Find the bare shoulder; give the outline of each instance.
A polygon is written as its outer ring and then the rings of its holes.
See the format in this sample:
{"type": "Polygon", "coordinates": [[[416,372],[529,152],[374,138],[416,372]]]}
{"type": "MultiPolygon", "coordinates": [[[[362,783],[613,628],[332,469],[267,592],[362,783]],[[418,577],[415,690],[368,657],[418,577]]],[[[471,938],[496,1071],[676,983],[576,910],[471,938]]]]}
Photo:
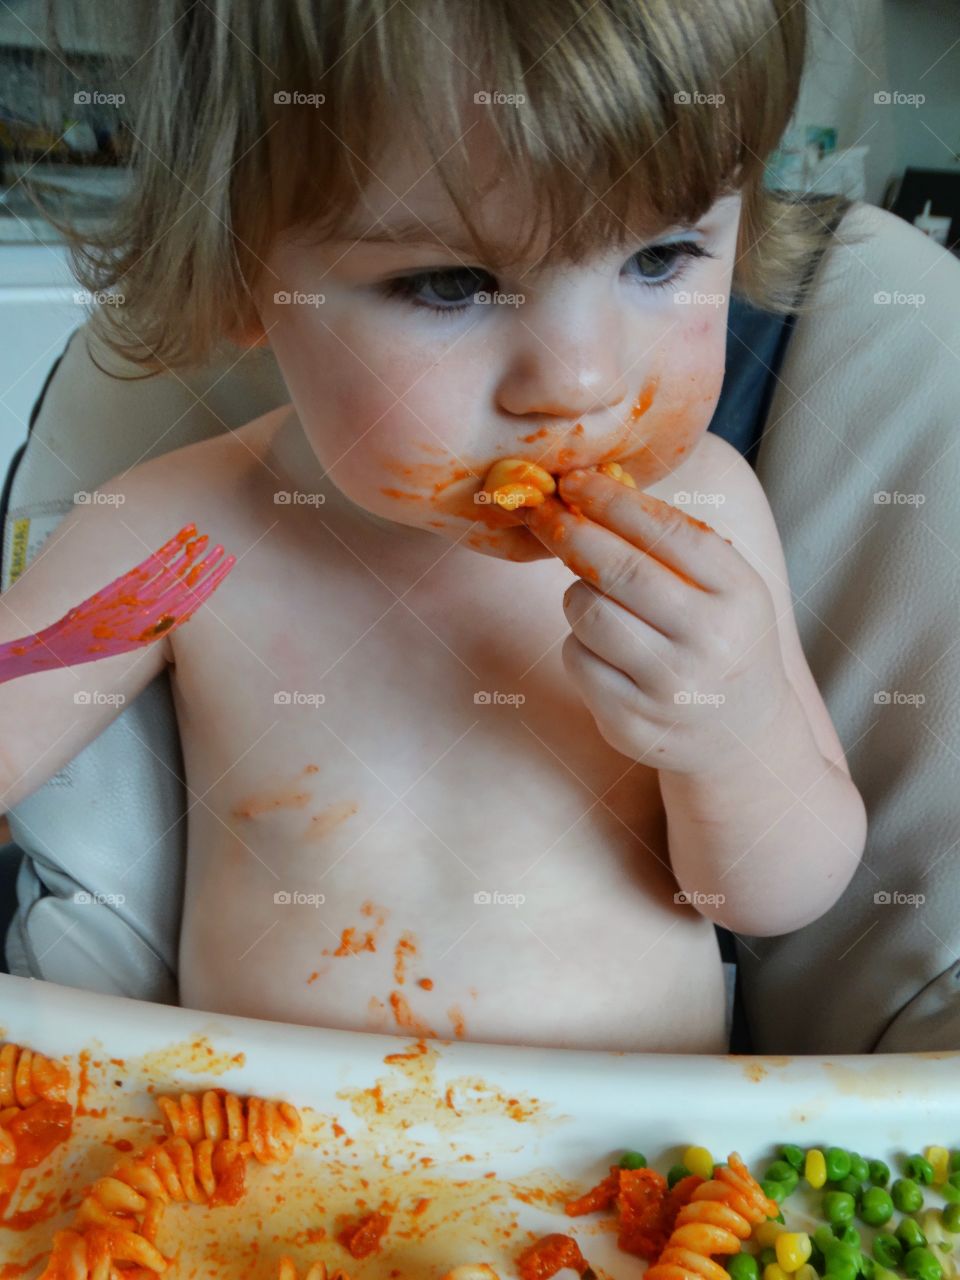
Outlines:
{"type": "Polygon", "coordinates": [[[848,772],[841,743],[805,657],[799,637],[785,554],[776,522],[762,486],[752,467],[734,447],[715,434],[708,431],[683,465],[647,491],[706,523],[728,540],[763,580],[773,601],[785,669],[805,709],[823,755],[848,772]]]}
{"type": "MultiPolygon", "coordinates": [[[[195,525],[198,533],[207,535],[209,549],[221,543],[229,553],[240,554],[259,536],[263,502],[258,500],[261,491],[269,487],[263,458],[277,424],[290,409],[286,405],[242,426],[149,459],[99,485],[93,502],[55,531],[50,540],[70,538],[77,546],[85,546],[85,556],[103,572],[109,565],[117,574],[135,565],[188,525],[195,525]]],[[[176,633],[167,638],[172,644],[176,639],[176,633]]]]}

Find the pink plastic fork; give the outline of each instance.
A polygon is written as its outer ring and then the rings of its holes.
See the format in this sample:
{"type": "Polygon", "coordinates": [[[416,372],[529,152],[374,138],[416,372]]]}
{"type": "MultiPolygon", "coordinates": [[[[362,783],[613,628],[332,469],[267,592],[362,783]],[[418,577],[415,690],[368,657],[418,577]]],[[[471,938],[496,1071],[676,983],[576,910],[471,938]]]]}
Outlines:
{"type": "Polygon", "coordinates": [[[0,683],[32,673],[63,667],[70,667],[116,655],[153,643],[187,621],[230,572],[237,559],[232,554],[222,558],[225,549],[218,544],[204,559],[193,563],[208,541],[208,535],[196,536],[196,526],[190,523],[144,561],[68,611],[63,617],[34,635],[0,644],[0,683]]]}

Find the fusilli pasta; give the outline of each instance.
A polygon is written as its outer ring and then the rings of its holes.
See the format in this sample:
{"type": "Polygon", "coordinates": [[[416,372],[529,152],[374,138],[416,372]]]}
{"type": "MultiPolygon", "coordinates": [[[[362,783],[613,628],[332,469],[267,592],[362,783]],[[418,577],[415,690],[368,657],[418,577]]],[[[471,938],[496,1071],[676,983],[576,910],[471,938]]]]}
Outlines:
{"type": "MultiPolygon", "coordinates": [[[[142,1277],[163,1273],[169,1264],[155,1243],[165,1206],[173,1202],[213,1205],[237,1203],[243,1195],[246,1160],[252,1154],[262,1162],[288,1159],[301,1126],[297,1108],[253,1097],[241,1100],[211,1091],[198,1100],[188,1095],[161,1108],[170,1134],[138,1155],[126,1155],[117,1160],[110,1173],[94,1182],[80,1203],[71,1229],[57,1232],[48,1264],[39,1280],[125,1280],[132,1264],[142,1277]]],[[[326,1272],[312,1267],[306,1280],[327,1280],[326,1272]]],[[[284,1280],[296,1280],[295,1271],[292,1276],[280,1272],[284,1280]]],[[[341,1272],[328,1280],[348,1280],[341,1272]]]]}
{"type": "Polygon", "coordinates": [[[45,1057],[15,1043],[6,1043],[0,1049],[0,1111],[12,1107],[27,1108],[42,1099],[62,1101],[66,1099],[70,1081],[69,1071],[63,1063],[45,1057]]]}
{"type": "Polygon", "coordinates": [[[776,1216],[779,1210],[777,1204],[766,1196],[736,1152],[730,1154],[727,1165],[716,1167],[713,1177],[696,1187],[689,1203],[677,1213],[676,1225],[657,1261],[646,1271],[647,1280],[730,1280],[726,1269],[712,1259],[712,1254],[735,1254],[741,1250],[741,1241],[750,1237],[752,1225],[776,1216]]]}
{"type": "Polygon", "coordinates": [[[157,1098],[168,1134],[183,1138],[193,1146],[204,1138],[218,1142],[225,1139],[248,1144],[253,1155],[260,1163],[287,1162],[302,1130],[299,1112],[292,1104],[253,1096],[242,1098],[221,1090],[209,1090],[199,1094],[181,1094],[178,1098],[163,1095],[157,1098]]]}
{"type": "Polygon", "coordinates": [[[73,1109],[66,1100],[70,1082],[69,1070],[63,1063],[53,1060],[15,1043],[0,1045],[0,1166],[18,1165],[22,1168],[36,1165],[61,1141],[69,1135],[73,1109]],[[35,1135],[43,1131],[43,1139],[38,1142],[35,1135]]]}

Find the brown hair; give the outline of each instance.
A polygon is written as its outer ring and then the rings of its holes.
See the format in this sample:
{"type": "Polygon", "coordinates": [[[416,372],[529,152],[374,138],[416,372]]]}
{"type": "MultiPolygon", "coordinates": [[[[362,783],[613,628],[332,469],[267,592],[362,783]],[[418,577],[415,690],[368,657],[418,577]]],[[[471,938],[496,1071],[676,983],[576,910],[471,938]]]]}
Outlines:
{"type": "Polygon", "coordinates": [[[791,117],[799,86],[806,41],[805,5],[789,0],[609,0],[460,0],[210,0],[156,0],[146,54],[126,77],[134,172],[133,189],[103,233],[69,233],[78,278],[91,290],[123,294],[123,305],[98,308],[94,324],[108,347],[148,371],[204,362],[219,345],[256,327],[252,294],[271,240],[281,231],[302,226],[318,237],[333,235],[355,211],[360,190],[384,149],[413,129],[422,140],[484,266],[496,267],[494,252],[480,238],[459,110],[466,94],[522,94],[520,105],[490,105],[489,117],[511,171],[523,175],[551,236],[551,256],[576,261],[597,244],[624,239],[631,210],[643,209],[663,226],[695,222],[724,192],[742,190],[743,207],[733,288],[755,304],[779,311],[794,309],[810,254],[826,234],[825,217],[762,187],[764,164],[791,117]]]}

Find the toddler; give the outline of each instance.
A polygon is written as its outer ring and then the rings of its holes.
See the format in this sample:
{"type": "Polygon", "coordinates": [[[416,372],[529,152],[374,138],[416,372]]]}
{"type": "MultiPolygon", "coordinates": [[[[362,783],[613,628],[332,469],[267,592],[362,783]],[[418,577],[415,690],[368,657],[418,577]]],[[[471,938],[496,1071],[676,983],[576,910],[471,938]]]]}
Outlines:
{"type": "MultiPolygon", "coordinates": [[[[191,621],[143,649],[84,668],[86,683],[132,700],[165,667],[171,676],[188,785],[188,857],[179,960],[180,1003],[195,1008],[355,1030],[626,1051],[725,1052],[724,989],[715,923],[749,936],[789,933],[824,914],[851,880],[865,844],[865,810],[799,644],[782,550],[765,497],[748,463],[708,428],[722,383],[730,289],[771,309],[787,309],[824,224],[813,214],[762,189],[763,163],[791,116],[802,66],[805,8],[788,0],[549,0],[453,2],[227,0],[211,5],[158,3],[135,124],[136,186],[113,227],[82,245],[83,282],[124,298],[95,317],[98,337],[144,373],[175,372],[231,345],[268,344],[280,366],[291,402],[240,428],[140,464],[102,487],[124,500],[78,506],[2,599],[0,641],[46,625],[191,522],[238,557],[230,576],[191,621]],[[487,474],[503,458],[530,465],[521,503],[494,500],[487,474]]],[[[34,790],[110,723],[117,701],[73,702],[79,673],[64,669],[0,686],[5,731],[0,773],[8,808],[34,790]]]]}

